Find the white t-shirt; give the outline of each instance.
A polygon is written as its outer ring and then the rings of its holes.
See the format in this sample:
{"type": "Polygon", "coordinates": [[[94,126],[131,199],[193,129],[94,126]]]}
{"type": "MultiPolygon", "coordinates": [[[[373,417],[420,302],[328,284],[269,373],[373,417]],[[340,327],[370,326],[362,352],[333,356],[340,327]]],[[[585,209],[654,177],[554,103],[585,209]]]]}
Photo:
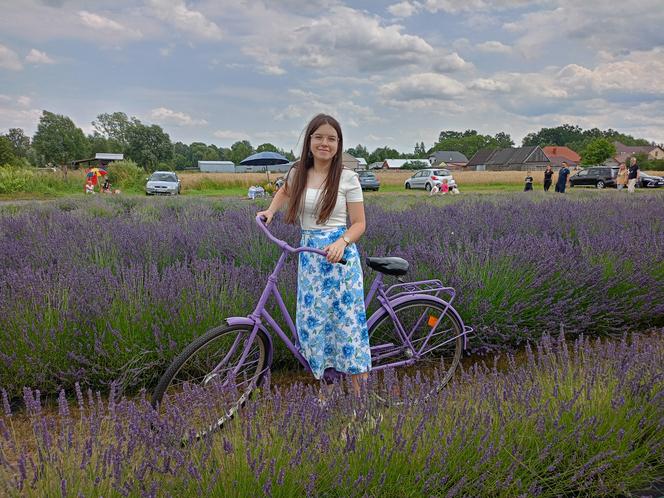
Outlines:
{"type": "Polygon", "coordinates": [[[317,188],[307,188],[305,192],[305,196],[303,204],[303,209],[300,215],[300,222],[302,230],[317,229],[326,229],[347,226],[347,202],[363,202],[363,196],[358,174],[351,170],[344,168],[341,175],[336,205],[331,213],[329,218],[323,226],[316,223],[317,217],[316,208],[321,190],[317,188]]]}

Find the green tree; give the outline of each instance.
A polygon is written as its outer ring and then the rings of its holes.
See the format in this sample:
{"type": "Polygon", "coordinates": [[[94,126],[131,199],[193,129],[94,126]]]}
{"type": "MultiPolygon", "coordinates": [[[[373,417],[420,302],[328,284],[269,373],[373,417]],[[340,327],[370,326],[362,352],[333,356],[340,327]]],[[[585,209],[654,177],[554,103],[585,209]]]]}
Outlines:
{"type": "Polygon", "coordinates": [[[419,142],[421,143],[416,143],[414,149],[414,157],[419,159],[423,159],[427,157],[427,151],[425,147],[424,142],[419,142]]]}
{"type": "Polygon", "coordinates": [[[13,152],[15,156],[24,158],[29,156],[28,155],[30,147],[30,138],[24,134],[23,129],[19,128],[10,128],[6,136],[10,141],[12,145],[13,152]]]}
{"type": "Polygon", "coordinates": [[[368,161],[370,154],[368,150],[364,145],[358,144],[357,146],[349,148],[346,151],[347,153],[356,158],[363,158],[368,161]]]}
{"type": "Polygon", "coordinates": [[[579,126],[566,124],[552,128],[542,128],[539,132],[527,134],[522,141],[522,146],[531,146],[538,145],[542,147],[549,145],[569,146],[570,143],[579,141],[583,139],[583,131],[579,126]]]}
{"type": "Polygon", "coordinates": [[[385,146],[380,148],[375,149],[369,156],[367,163],[382,162],[386,159],[397,159],[402,157],[402,154],[395,149],[385,146]]]}
{"type": "Polygon", "coordinates": [[[496,146],[500,148],[507,148],[515,146],[514,142],[509,134],[504,132],[498,132],[494,137],[496,142],[496,146]]]}
{"type": "Polygon", "coordinates": [[[123,147],[121,143],[114,139],[108,138],[102,135],[95,131],[92,135],[88,135],[87,139],[89,143],[89,148],[92,153],[102,152],[115,153],[123,153],[123,147]]]}
{"type": "Polygon", "coordinates": [[[432,148],[430,153],[437,151],[444,150],[457,151],[463,153],[466,157],[470,158],[479,150],[483,148],[490,147],[498,148],[501,147],[499,140],[501,140],[505,143],[513,143],[508,135],[502,132],[498,134],[496,139],[489,135],[481,135],[475,130],[468,129],[463,132],[459,132],[450,130],[441,132],[439,136],[439,140],[432,148]]]}
{"type": "Polygon", "coordinates": [[[256,152],[271,152],[280,153],[280,155],[283,151],[279,149],[274,145],[270,143],[265,143],[260,145],[256,147],[256,152]]]}
{"type": "Polygon", "coordinates": [[[110,114],[108,113],[99,114],[96,120],[92,122],[95,131],[104,137],[110,139],[117,141],[124,149],[128,144],[128,134],[131,126],[141,123],[136,117],[128,118],[126,114],[122,112],[114,112],[110,114]]]}
{"type": "Polygon", "coordinates": [[[0,166],[4,165],[13,164],[16,159],[13,149],[11,140],[7,137],[3,135],[0,135],[0,166]]]}
{"type": "Polygon", "coordinates": [[[231,147],[230,156],[230,160],[235,164],[239,164],[242,160],[251,155],[255,152],[253,148],[248,140],[244,140],[235,142],[231,147]]]}
{"type": "Polygon", "coordinates": [[[41,164],[49,163],[66,164],[75,159],[81,159],[89,155],[89,144],[82,130],[76,126],[69,117],[52,113],[48,111],[43,111],[37,130],[33,138],[33,145],[39,156],[41,164]]]}
{"type": "Polygon", "coordinates": [[[139,122],[134,122],[128,129],[126,133],[127,141],[126,153],[129,158],[148,171],[154,171],[161,162],[168,162],[172,158],[173,150],[169,135],[158,125],[147,126],[139,122]]]}
{"type": "Polygon", "coordinates": [[[588,144],[583,151],[582,156],[582,164],[586,165],[599,164],[603,163],[607,159],[614,156],[616,152],[615,145],[605,138],[596,138],[588,143],[588,144]]]}

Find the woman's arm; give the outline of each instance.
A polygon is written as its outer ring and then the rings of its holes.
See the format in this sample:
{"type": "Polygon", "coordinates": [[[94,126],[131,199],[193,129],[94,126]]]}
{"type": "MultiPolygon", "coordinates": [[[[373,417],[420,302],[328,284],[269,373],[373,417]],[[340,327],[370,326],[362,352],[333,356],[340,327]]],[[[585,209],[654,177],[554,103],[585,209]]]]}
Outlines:
{"type": "MultiPolygon", "coordinates": [[[[366,227],[365,215],[363,202],[347,202],[347,209],[350,220],[350,226],[343,235],[353,243],[357,242],[365,231],[366,227]]],[[[340,237],[338,240],[322,249],[327,253],[327,260],[332,263],[337,263],[342,257],[344,251],[348,244],[340,237]]]]}
{"type": "Polygon", "coordinates": [[[266,224],[270,223],[275,213],[281,209],[289,200],[289,197],[284,186],[282,186],[277,192],[271,202],[267,210],[261,211],[256,214],[259,216],[264,216],[266,219],[266,224]]]}

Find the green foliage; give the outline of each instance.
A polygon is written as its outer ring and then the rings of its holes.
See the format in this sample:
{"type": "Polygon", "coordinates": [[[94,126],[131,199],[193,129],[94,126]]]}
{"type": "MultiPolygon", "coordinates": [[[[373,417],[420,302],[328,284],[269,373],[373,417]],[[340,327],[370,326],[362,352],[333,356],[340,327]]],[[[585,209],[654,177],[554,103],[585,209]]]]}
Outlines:
{"type": "Polygon", "coordinates": [[[282,153],[282,151],[272,144],[270,143],[265,143],[260,145],[256,148],[256,152],[268,152],[282,153]]]}
{"type": "Polygon", "coordinates": [[[231,146],[229,159],[235,164],[239,164],[243,160],[255,152],[251,144],[247,139],[242,141],[237,141],[231,146]]]}
{"type": "Polygon", "coordinates": [[[397,150],[386,146],[379,148],[375,149],[369,156],[366,163],[382,162],[386,159],[395,159],[400,158],[404,155],[397,150]]]}
{"type": "Polygon", "coordinates": [[[123,149],[128,145],[129,137],[129,130],[131,126],[141,123],[136,117],[128,118],[126,114],[122,112],[115,112],[111,114],[104,113],[97,116],[97,120],[92,122],[95,131],[95,135],[99,135],[114,142],[119,144],[123,149]]]}
{"type": "Polygon", "coordinates": [[[13,149],[11,141],[5,136],[0,136],[0,165],[13,164],[16,159],[13,149]]]}
{"type": "Polygon", "coordinates": [[[664,171],[664,159],[656,160],[658,159],[649,159],[647,154],[643,153],[639,153],[634,156],[637,158],[637,164],[641,170],[650,171],[664,171]]]}
{"type": "Polygon", "coordinates": [[[618,141],[628,146],[645,145],[651,145],[647,140],[636,138],[630,135],[623,134],[613,129],[603,130],[596,128],[585,130],[575,125],[565,124],[560,126],[552,128],[543,128],[538,132],[534,132],[527,135],[522,141],[523,146],[527,146],[538,145],[542,147],[549,145],[553,145],[566,146],[580,154],[594,139],[603,138],[611,142],[618,141]]]}
{"type": "Polygon", "coordinates": [[[114,162],[108,166],[108,178],[114,188],[119,188],[122,190],[142,190],[145,184],[146,171],[138,166],[136,163],[130,160],[114,162]]]}
{"type": "Polygon", "coordinates": [[[596,138],[586,146],[582,153],[582,164],[586,165],[597,164],[602,164],[607,159],[614,156],[616,152],[615,145],[605,138],[596,138]]]}
{"type": "Polygon", "coordinates": [[[89,144],[82,130],[76,126],[69,117],[52,113],[48,111],[43,111],[37,130],[33,138],[33,145],[39,156],[41,165],[49,163],[60,164],[66,164],[73,160],[85,158],[89,153],[89,144]]]}
{"type": "Polygon", "coordinates": [[[446,150],[457,151],[463,153],[466,157],[471,158],[478,150],[489,147],[494,148],[501,148],[512,147],[514,144],[509,134],[502,132],[497,133],[495,137],[488,135],[481,135],[475,130],[467,130],[463,132],[448,130],[440,133],[438,141],[429,152],[429,154],[437,151],[446,150]]]}
{"type": "Polygon", "coordinates": [[[430,167],[430,163],[427,161],[423,161],[413,160],[405,163],[401,168],[401,169],[410,170],[418,170],[428,168],[430,167]]]}
{"type": "Polygon", "coordinates": [[[169,135],[158,125],[147,126],[137,121],[133,123],[127,130],[127,147],[126,151],[127,157],[137,163],[148,171],[154,171],[159,163],[168,161],[172,158],[173,150],[169,135]]]}
{"type": "Polygon", "coordinates": [[[359,144],[355,147],[347,148],[346,152],[352,156],[356,158],[364,158],[368,163],[370,154],[368,150],[365,146],[359,144]]]}
{"type": "MultiPolygon", "coordinates": [[[[10,128],[6,135],[7,139],[11,142],[14,155],[18,157],[25,158],[27,157],[29,152],[30,146],[30,138],[25,135],[24,131],[20,128],[10,128]]],[[[1,160],[0,164],[2,164],[1,160]]]]}
{"type": "Polygon", "coordinates": [[[65,178],[60,174],[51,170],[45,171],[37,171],[33,168],[5,166],[0,168],[0,194],[35,193],[44,194],[70,193],[82,191],[82,186],[80,178],[73,177],[65,178]]]}

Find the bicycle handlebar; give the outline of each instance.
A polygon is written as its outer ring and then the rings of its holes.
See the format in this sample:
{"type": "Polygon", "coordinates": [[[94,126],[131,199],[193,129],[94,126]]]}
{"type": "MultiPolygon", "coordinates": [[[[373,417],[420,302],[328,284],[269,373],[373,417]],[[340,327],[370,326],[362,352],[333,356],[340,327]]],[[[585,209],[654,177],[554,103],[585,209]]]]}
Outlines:
{"type": "MultiPolygon", "coordinates": [[[[266,218],[261,216],[256,216],[256,222],[270,240],[283,250],[296,254],[302,252],[312,252],[323,256],[327,256],[326,252],[319,249],[301,246],[303,247],[294,248],[284,241],[275,237],[269,230],[265,222],[266,218]]],[[[342,257],[339,263],[345,265],[348,261],[342,257]]]]}

